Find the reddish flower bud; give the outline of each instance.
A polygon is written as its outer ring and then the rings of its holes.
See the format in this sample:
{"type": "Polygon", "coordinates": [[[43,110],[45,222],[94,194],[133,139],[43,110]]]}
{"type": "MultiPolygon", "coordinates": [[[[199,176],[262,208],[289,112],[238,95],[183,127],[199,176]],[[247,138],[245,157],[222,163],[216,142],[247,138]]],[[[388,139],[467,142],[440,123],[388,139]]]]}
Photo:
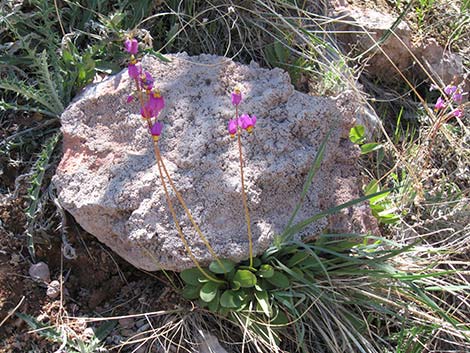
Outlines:
{"type": "Polygon", "coordinates": [[[234,92],[231,95],[231,100],[233,105],[235,106],[239,105],[242,99],[242,97],[241,92],[239,88],[235,88],[234,92]]]}
{"type": "Polygon", "coordinates": [[[161,134],[163,128],[163,124],[157,121],[157,122],[154,123],[150,129],[150,132],[153,137],[154,140],[157,141],[158,141],[159,137],[161,134]]]}

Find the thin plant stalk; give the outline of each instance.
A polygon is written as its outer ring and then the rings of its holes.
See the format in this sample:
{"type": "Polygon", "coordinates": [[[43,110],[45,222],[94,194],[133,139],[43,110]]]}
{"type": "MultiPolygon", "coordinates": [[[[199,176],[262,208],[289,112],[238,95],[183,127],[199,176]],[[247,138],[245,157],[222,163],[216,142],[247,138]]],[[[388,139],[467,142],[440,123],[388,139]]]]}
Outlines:
{"type": "MultiPolygon", "coordinates": [[[[192,261],[193,261],[198,269],[209,279],[216,282],[223,283],[223,282],[216,279],[207,274],[207,272],[203,270],[199,263],[194,256],[183,234],[171,201],[163,175],[162,167],[166,175],[172,188],[185,211],[192,224],[201,238],[206,247],[219,264],[224,268],[223,264],[219,259],[207,239],[202,233],[199,227],[192,216],[183,199],[179,192],[177,190],[169,174],[161,156],[157,141],[153,140],[155,154],[156,156],[160,179],[165,192],[167,202],[179,234],[185,248],[192,261]]],[[[138,93],[138,98],[143,109],[145,104],[143,95],[138,83],[137,78],[135,81],[138,93]]],[[[151,118],[146,119],[149,129],[150,129],[152,125],[151,118]]]]}
{"type": "Polygon", "coordinates": [[[157,142],[155,140],[154,144],[156,157],[161,163],[161,165],[166,176],[172,189],[176,193],[177,198],[180,203],[193,226],[203,242],[211,254],[223,269],[225,270],[225,266],[220,260],[207,239],[203,234],[198,225],[192,216],[192,215],[185,203],[184,200],[174,184],[174,183],[163,161],[157,142]]]}
{"type": "MultiPolygon", "coordinates": [[[[245,217],[247,225],[247,229],[249,245],[249,251],[250,267],[253,267],[253,247],[252,240],[251,221],[248,207],[247,202],[247,198],[245,190],[244,178],[243,163],[243,155],[242,151],[241,132],[239,126],[237,129],[237,136],[239,152],[240,170],[242,197],[244,207],[245,217]]],[[[238,108],[236,105],[236,119],[238,119],[238,108]]]]}
{"type": "Polygon", "coordinates": [[[199,270],[205,277],[214,282],[220,283],[224,283],[224,281],[215,278],[211,276],[202,268],[197,260],[194,256],[185,238],[180,225],[177,218],[173,205],[170,198],[167,186],[163,177],[163,173],[161,164],[162,164],[161,158],[156,141],[154,143],[154,149],[157,156],[157,165],[159,170],[159,174],[162,185],[163,186],[167,202],[180,238],[183,244],[188,255],[199,270]]]}

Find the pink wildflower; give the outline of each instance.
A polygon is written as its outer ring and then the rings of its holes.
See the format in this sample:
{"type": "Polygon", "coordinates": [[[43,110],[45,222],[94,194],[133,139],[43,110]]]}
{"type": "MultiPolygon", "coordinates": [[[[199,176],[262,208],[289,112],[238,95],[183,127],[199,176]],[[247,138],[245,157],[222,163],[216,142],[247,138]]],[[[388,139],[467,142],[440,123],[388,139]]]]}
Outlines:
{"type": "Polygon", "coordinates": [[[457,89],[457,87],[453,85],[449,85],[445,87],[444,92],[448,95],[450,96],[451,95],[455,93],[457,89]]]}
{"type": "Polygon", "coordinates": [[[163,124],[162,123],[157,121],[157,122],[154,123],[150,129],[150,132],[153,137],[154,141],[158,141],[159,137],[161,134],[163,128],[163,124]]]}
{"type": "Polygon", "coordinates": [[[133,95],[129,95],[127,98],[126,102],[129,103],[131,103],[134,99],[133,95]]]}
{"type": "Polygon", "coordinates": [[[229,135],[230,133],[231,137],[234,137],[237,132],[238,128],[238,121],[235,119],[231,119],[230,121],[229,119],[228,127],[229,135]]]}
{"type": "Polygon", "coordinates": [[[141,73],[141,67],[140,63],[138,63],[136,59],[132,57],[131,60],[128,65],[128,71],[129,77],[134,78],[132,79],[137,79],[141,73]]]}
{"type": "Polygon", "coordinates": [[[231,95],[231,100],[233,105],[235,106],[239,105],[242,99],[242,97],[241,92],[239,88],[235,88],[234,92],[231,95]]]}
{"type": "Polygon", "coordinates": [[[453,117],[459,118],[463,117],[463,110],[459,109],[456,109],[451,113],[455,116],[453,117]]]}
{"type": "Polygon", "coordinates": [[[439,97],[436,102],[434,108],[436,109],[434,110],[439,110],[444,108],[445,106],[445,101],[441,98],[443,97],[439,97]]]}
{"type": "Polygon", "coordinates": [[[457,104],[461,104],[463,97],[461,92],[457,91],[457,92],[453,94],[452,98],[457,104]]]}
{"type": "Polygon", "coordinates": [[[148,91],[152,90],[153,86],[154,80],[151,74],[147,71],[144,71],[140,76],[140,81],[143,89],[147,90],[148,91]]]}
{"type": "Polygon", "coordinates": [[[142,109],[141,107],[141,116],[145,119],[150,119],[153,115],[153,113],[151,109],[150,110],[146,104],[142,109]]]}
{"type": "Polygon", "coordinates": [[[155,116],[159,114],[159,112],[163,109],[165,105],[164,98],[163,98],[158,90],[153,90],[149,95],[148,106],[155,114],[155,116]]]}
{"type": "Polygon", "coordinates": [[[243,129],[251,133],[256,123],[257,117],[254,115],[253,114],[251,118],[248,114],[243,114],[239,119],[239,123],[242,129],[243,129]]]}
{"type": "Polygon", "coordinates": [[[124,41],[125,50],[129,53],[134,55],[137,54],[138,50],[138,42],[136,39],[132,38],[133,39],[126,39],[125,43],[124,41]]]}

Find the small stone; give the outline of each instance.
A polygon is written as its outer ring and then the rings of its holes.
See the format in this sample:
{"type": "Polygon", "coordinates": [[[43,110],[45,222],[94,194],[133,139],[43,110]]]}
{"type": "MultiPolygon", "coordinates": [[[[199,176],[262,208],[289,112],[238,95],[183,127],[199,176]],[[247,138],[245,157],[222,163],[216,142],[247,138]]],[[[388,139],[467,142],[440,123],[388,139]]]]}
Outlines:
{"type": "Polygon", "coordinates": [[[125,329],[129,329],[133,327],[135,322],[133,318],[126,317],[126,318],[119,319],[119,325],[123,328],[125,329]]]}
{"type": "Polygon", "coordinates": [[[199,353],[227,353],[227,352],[221,345],[216,337],[206,332],[201,331],[201,344],[199,348],[199,353]]]}
{"type": "Polygon", "coordinates": [[[136,323],[136,327],[139,328],[146,324],[147,322],[148,324],[148,320],[144,318],[143,319],[139,319],[136,323]]]}
{"type": "Polygon", "coordinates": [[[47,283],[51,282],[50,281],[50,272],[49,268],[47,264],[43,262],[39,262],[37,263],[32,265],[29,269],[29,274],[33,279],[47,283]]]}
{"type": "Polygon", "coordinates": [[[135,331],[131,329],[124,329],[120,331],[123,337],[130,337],[134,335],[135,335],[135,331]]]}
{"type": "Polygon", "coordinates": [[[46,295],[52,299],[54,299],[58,297],[60,293],[61,286],[59,281],[57,280],[55,280],[50,282],[47,288],[46,295]]]}
{"type": "Polygon", "coordinates": [[[150,324],[147,323],[138,328],[137,332],[143,332],[149,329],[150,328],[150,324]]]}
{"type": "Polygon", "coordinates": [[[42,313],[36,317],[36,320],[39,322],[43,323],[49,320],[49,315],[46,313],[42,313]]]}
{"type": "Polygon", "coordinates": [[[94,330],[92,329],[94,328],[88,327],[83,331],[83,335],[88,338],[92,338],[95,334],[94,330]]]}

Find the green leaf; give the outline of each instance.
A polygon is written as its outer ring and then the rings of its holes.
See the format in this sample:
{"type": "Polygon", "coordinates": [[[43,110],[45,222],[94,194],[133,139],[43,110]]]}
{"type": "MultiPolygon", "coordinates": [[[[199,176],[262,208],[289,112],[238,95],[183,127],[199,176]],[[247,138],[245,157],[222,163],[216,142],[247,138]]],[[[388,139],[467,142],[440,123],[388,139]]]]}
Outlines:
{"type": "Polygon", "coordinates": [[[269,301],[269,296],[267,291],[263,291],[259,292],[255,292],[255,296],[259,305],[264,313],[267,317],[271,317],[272,313],[272,310],[269,301]]]}
{"type": "Polygon", "coordinates": [[[199,279],[203,278],[203,274],[196,268],[193,268],[182,271],[180,274],[180,276],[184,282],[191,285],[196,286],[200,285],[200,283],[199,279]]]}
{"type": "Polygon", "coordinates": [[[347,202],[335,207],[333,207],[325,211],[321,212],[302,221],[294,225],[285,231],[285,239],[299,232],[306,227],[312,223],[329,215],[334,214],[338,212],[343,209],[348,208],[354,205],[365,201],[377,196],[391,191],[397,188],[391,188],[386,190],[376,193],[358,198],[347,202]]]}
{"type": "Polygon", "coordinates": [[[182,292],[182,296],[187,299],[192,300],[199,298],[199,294],[201,289],[201,286],[186,285],[183,290],[182,292]]]}
{"type": "Polygon", "coordinates": [[[93,346],[96,346],[108,336],[113,330],[117,323],[116,321],[107,321],[101,325],[95,330],[94,335],[92,342],[91,342],[93,346]]]}
{"type": "Polygon", "coordinates": [[[376,143],[368,143],[361,146],[361,154],[367,154],[374,151],[381,149],[383,147],[382,144],[376,143]]]}
{"type": "Polygon", "coordinates": [[[220,304],[222,307],[229,308],[236,308],[240,306],[241,302],[239,297],[236,291],[231,290],[227,290],[221,295],[220,300],[220,304]]]}
{"type": "Polygon", "coordinates": [[[309,257],[309,254],[307,252],[299,250],[299,251],[292,256],[287,262],[286,265],[290,268],[297,265],[305,260],[309,257]]]}
{"type": "Polygon", "coordinates": [[[218,289],[220,284],[215,282],[206,282],[202,287],[199,295],[202,300],[206,302],[211,302],[217,295],[218,289]]]}
{"type": "Polygon", "coordinates": [[[233,277],[233,282],[238,282],[242,288],[248,288],[253,287],[256,283],[256,277],[251,271],[247,270],[238,270],[235,274],[234,279],[233,277]]]}
{"type": "Polygon", "coordinates": [[[235,264],[233,261],[221,259],[221,260],[211,262],[209,266],[210,271],[217,274],[223,274],[228,273],[234,268],[235,264]]]}
{"type": "Polygon", "coordinates": [[[300,199],[289,220],[281,237],[284,241],[287,240],[287,235],[286,233],[291,226],[297,214],[300,209],[313,181],[314,177],[320,168],[323,160],[326,147],[328,141],[330,136],[333,129],[331,129],[326,135],[322,141],[317,152],[304,184],[300,199]]]}
{"type": "Polygon", "coordinates": [[[349,137],[351,142],[357,144],[361,144],[364,142],[365,138],[365,127],[361,125],[357,125],[350,129],[349,137]]]}
{"type": "Polygon", "coordinates": [[[369,195],[378,192],[380,189],[380,184],[378,180],[374,179],[372,179],[364,188],[363,190],[365,195],[369,195]]]}
{"type": "Polygon", "coordinates": [[[277,313],[273,320],[272,319],[271,324],[278,325],[286,325],[289,323],[289,319],[288,318],[284,312],[278,309],[277,313]]]}
{"type": "Polygon", "coordinates": [[[283,288],[288,288],[290,284],[288,277],[282,273],[278,271],[275,271],[272,277],[268,278],[267,277],[267,281],[275,286],[275,287],[285,289],[283,288]]]}
{"type": "Polygon", "coordinates": [[[272,266],[268,264],[263,264],[260,268],[257,274],[261,277],[264,278],[269,278],[273,276],[274,274],[274,270],[272,266]]]}
{"type": "Polygon", "coordinates": [[[208,305],[208,309],[212,312],[217,312],[218,307],[219,309],[220,295],[218,291],[215,297],[208,305]]]}

